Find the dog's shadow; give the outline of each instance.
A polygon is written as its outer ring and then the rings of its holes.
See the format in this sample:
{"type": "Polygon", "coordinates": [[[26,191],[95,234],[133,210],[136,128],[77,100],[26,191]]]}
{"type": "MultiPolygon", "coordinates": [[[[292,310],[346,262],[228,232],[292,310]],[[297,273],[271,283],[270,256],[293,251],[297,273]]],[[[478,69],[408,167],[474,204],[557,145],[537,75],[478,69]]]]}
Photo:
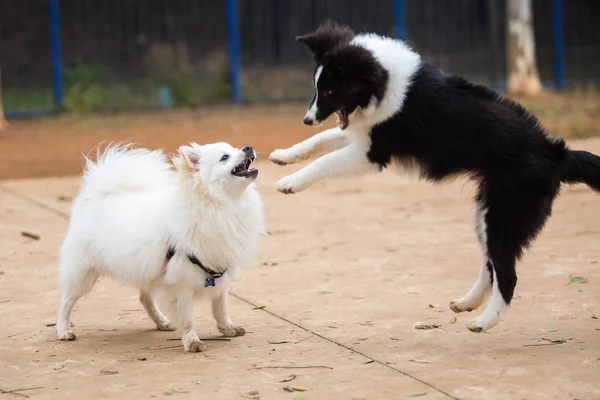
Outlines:
{"type": "MultiPolygon", "coordinates": [[[[87,352],[96,354],[100,351],[104,353],[134,353],[137,357],[140,353],[157,352],[184,353],[180,335],[175,331],[167,332],[149,328],[139,328],[113,329],[80,327],[79,329],[74,328],[77,337],[75,341],[58,341],[53,335],[48,341],[57,342],[62,346],[70,346],[79,353],[87,352]]],[[[216,334],[214,335],[205,335],[199,339],[204,342],[206,346],[212,349],[218,349],[230,345],[233,339],[216,334]]]]}

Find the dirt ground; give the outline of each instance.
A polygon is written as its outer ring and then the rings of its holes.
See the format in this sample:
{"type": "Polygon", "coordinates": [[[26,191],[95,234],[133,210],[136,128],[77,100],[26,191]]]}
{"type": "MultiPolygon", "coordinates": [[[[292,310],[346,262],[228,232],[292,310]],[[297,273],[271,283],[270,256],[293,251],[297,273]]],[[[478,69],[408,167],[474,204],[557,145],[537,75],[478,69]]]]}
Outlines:
{"type": "MultiPolygon", "coordinates": [[[[282,399],[531,399],[569,399],[592,400],[600,398],[600,240],[600,197],[581,185],[565,188],[555,204],[553,217],[519,266],[519,280],[513,305],[501,324],[484,335],[471,333],[464,325],[479,312],[456,315],[447,307],[450,300],[463,295],[477,277],[480,255],[473,231],[472,184],[461,181],[436,186],[389,173],[357,179],[343,179],[320,184],[294,196],[283,196],[272,188],[278,178],[300,167],[278,167],[262,161],[259,184],[266,206],[270,235],[265,239],[260,263],[243,274],[232,286],[231,317],[249,331],[245,337],[206,341],[206,353],[184,354],[176,333],[156,331],[138,301],[136,289],[102,278],[91,293],[80,301],[73,312],[77,342],[63,343],[55,340],[54,322],[59,298],[56,276],[57,253],[66,229],[70,200],[77,188],[78,176],[0,180],[0,361],[0,399],[123,398],[282,399]],[[416,330],[416,324],[440,324],[438,329],[416,330]],[[21,236],[22,231],[39,233],[39,241],[21,236]],[[287,386],[305,390],[292,393],[283,390],[287,386]]],[[[186,122],[186,114],[169,116],[176,130],[140,119],[137,125],[114,119],[94,119],[87,121],[13,122],[0,139],[0,171],[7,177],[77,174],[81,167],[81,151],[87,152],[100,141],[128,137],[149,146],[171,149],[192,139],[201,142],[224,140],[237,144],[251,144],[263,152],[295,142],[315,131],[301,126],[297,107],[279,107],[280,117],[266,127],[259,110],[230,111],[230,120],[204,115],[202,127],[186,122]],[[254,122],[237,123],[237,112],[254,112],[254,122]]],[[[201,338],[219,338],[207,304],[200,302],[196,306],[197,329],[201,338]]],[[[570,146],[600,153],[600,139],[570,140],[570,146]]]]}

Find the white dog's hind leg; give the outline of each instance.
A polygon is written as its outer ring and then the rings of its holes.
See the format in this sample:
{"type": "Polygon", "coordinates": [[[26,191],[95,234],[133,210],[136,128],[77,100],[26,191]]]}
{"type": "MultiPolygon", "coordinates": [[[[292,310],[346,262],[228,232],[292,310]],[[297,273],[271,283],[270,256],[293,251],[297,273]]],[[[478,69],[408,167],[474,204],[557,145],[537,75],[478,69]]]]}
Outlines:
{"type": "Polygon", "coordinates": [[[308,158],[315,154],[327,153],[342,148],[348,144],[348,138],[340,128],[334,128],[319,133],[287,149],[277,149],[271,153],[269,159],[276,164],[283,165],[291,164],[308,158]]]}
{"type": "Polygon", "coordinates": [[[61,277],[61,302],[56,325],[57,337],[60,340],[64,340],[71,341],[76,339],[76,335],[71,329],[70,315],[73,307],[79,298],[91,291],[99,276],[95,271],[89,270],[82,274],[66,274],[61,277]]]}
{"type": "Polygon", "coordinates": [[[168,318],[161,312],[156,303],[154,299],[152,294],[152,290],[147,288],[142,288],[140,292],[139,299],[149,316],[153,320],[156,325],[158,330],[165,331],[172,331],[176,329],[170,325],[168,318]]]}
{"type": "Polygon", "coordinates": [[[215,295],[212,299],[212,309],[213,315],[217,323],[217,328],[223,335],[229,337],[245,335],[245,329],[242,327],[233,325],[228,313],[228,290],[226,289],[223,291],[215,295]]]}

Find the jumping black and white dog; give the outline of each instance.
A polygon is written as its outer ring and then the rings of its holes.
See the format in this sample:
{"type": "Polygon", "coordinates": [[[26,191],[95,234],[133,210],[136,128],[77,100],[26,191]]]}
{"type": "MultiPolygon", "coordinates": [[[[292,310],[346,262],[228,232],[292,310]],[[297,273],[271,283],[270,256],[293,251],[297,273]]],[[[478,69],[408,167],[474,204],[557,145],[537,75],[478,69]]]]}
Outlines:
{"type": "Polygon", "coordinates": [[[315,58],[314,86],[316,91],[304,120],[307,125],[318,125],[333,113],[337,114],[339,127],[324,131],[287,149],[273,151],[270,161],[283,165],[293,163],[319,153],[328,153],[297,172],[283,178],[276,185],[277,189],[286,194],[299,192],[318,180],[339,176],[357,175],[380,171],[395,164],[417,170],[422,178],[434,182],[463,174],[477,181],[475,226],[483,257],[477,282],[465,296],[451,302],[450,307],[455,312],[471,311],[479,307],[491,291],[491,298],[483,313],[467,325],[472,332],[482,332],[497,324],[510,304],[517,281],[515,264],[546,222],[562,183],[583,183],[600,192],[600,157],[584,151],[570,151],[562,140],[549,138],[537,119],[518,104],[483,86],[472,84],[460,77],[448,74],[425,61],[402,41],[371,34],[356,34],[349,28],[328,22],[312,33],[296,39],[309,47],[315,58]]]}

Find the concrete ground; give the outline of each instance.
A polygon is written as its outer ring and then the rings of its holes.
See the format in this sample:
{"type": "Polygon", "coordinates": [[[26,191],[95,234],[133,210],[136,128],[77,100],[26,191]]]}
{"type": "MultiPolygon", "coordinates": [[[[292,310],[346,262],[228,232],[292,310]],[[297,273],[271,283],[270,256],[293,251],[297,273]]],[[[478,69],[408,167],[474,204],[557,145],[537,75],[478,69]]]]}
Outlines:
{"type": "MultiPolygon", "coordinates": [[[[73,315],[78,341],[66,343],[55,341],[54,323],[59,299],[56,276],[58,250],[66,230],[70,201],[78,186],[78,177],[0,181],[0,388],[4,399],[113,398],[141,399],[169,397],[213,399],[449,399],[600,399],[600,258],[600,197],[583,186],[566,187],[555,204],[554,215],[519,267],[519,282],[514,303],[502,324],[484,334],[470,333],[464,325],[478,312],[456,316],[448,307],[449,300],[463,295],[476,279],[481,255],[473,231],[472,184],[461,181],[437,186],[390,174],[328,182],[292,196],[284,196],[273,190],[275,180],[298,167],[281,168],[262,162],[259,185],[265,201],[271,235],[265,239],[260,265],[246,271],[232,287],[231,317],[248,331],[246,336],[224,341],[207,341],[206,353],[184,354],[176,333],[156,331],[139,303],[136,289],[102,278],[92,293],[78,302],[73,315]],[[438,329],[418,330],[416,324],[440,324],[438,329]],[[38,233],[39,241],[21,235],[22,231],[38,233]],[[285,386],[305,391],[286,392],[285,386]]],[[[219,338],[207,304],[197,304],[197,329],[201,338],[219,338]]],[[[599,138],[569,144],[600,153],[599,138]]]]}

